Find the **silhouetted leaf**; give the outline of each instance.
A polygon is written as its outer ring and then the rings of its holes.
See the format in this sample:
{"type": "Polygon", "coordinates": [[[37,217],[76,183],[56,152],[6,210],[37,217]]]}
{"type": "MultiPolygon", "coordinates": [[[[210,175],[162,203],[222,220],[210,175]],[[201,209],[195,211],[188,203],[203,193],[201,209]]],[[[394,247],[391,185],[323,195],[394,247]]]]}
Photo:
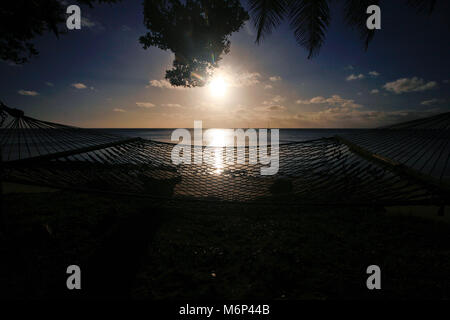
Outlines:
{"type": "Polygon", "coordinates": [[[370,42],[373,38],[375,34],[375,30],[368,29],[366,25],[367,19],[368,18],[367,9],[370,5],[379,5],[380,0],[346,0],[344,7],[344,11],[345,19],[349,26],[355,28],[359,31],[361,39],[364,41],[365,50],[367,50],[370,42]]]}
{"type": "Polygon", "coordinates": [[[250,13],[253,15],[254,24],[257,30],[257,34],[256,41],[258,43],[266,36],[270,34],[274,28],[278,26],[284,18],[286,13],[287,6],[288,0],[249,0],[250,13]]]}
{"type": "Polygon", "coordinates": [[[291,1],[290,6],[289,19],[290,17],[290,24],[294,31],[297,42],[308,50],[308,59],[317,54],[325,39],[325,34],[330,22],[330,13],[327,0],[303,0],[299,1],[291,1]]]}
{"type": "MultiPolygon", "coordinates": [[[[22,64],[26,62],[34,56],[38,55],[38,52],[31,41],[37,36],[49,32],[55,33],[56,37],[65,32],[65,23],[67,18],[66,9],[69,4],[64,4],[58,0],[41,0],[37,1],[25,0],[4,0],[0,2],[0,59],[18,64],[22,64]]],[[[114,3],[122,0],[74,0],[70,4],[83,4],[92,7],[94,3],[114,3]]]]}

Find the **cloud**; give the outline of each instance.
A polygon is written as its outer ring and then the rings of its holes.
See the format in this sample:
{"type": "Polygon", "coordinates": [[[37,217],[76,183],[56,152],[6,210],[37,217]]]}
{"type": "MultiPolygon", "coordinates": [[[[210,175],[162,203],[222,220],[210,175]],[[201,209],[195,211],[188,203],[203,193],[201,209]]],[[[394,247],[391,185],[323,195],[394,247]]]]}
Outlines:
{"type": "Polygon", "coordinates": [[[427,106],[436,104],[441,103],[446,101],[442,99],[438,99],[434,98],[435,99],[426,100],[421,102],[421,105],[423,105],[427,106]]]}
{"type": "MultiPolygon", "coordinates": [[[[350,99],[345,99],[338,95],[332,95],[331,97],[327,98],[320,96],[315,97],[309,100],[297,100],[296,103],[299,104],[309,105],[310,104],[327,104],[332,107],[338,108],[342,111],[344,111],[352,109],[358,109],[362,107],[362,105],[355,103],[354,100],[350,99]]],[[[332,110],[336,110],[338,109],[334,109],[332,110]]]]}
{"type": "Polygon", "coordinates": [[[147,108],[151,108],[156,106],[152,103],[148,102],[136,102],[136,104],[138,107],[147,108]]]}
{"type": "Polygon", "coordinates": [[[146,86],[147,88],[152,87],[162,88],[167,89],[174,89],[181,90],[186,88],[179,86],[172,86],[170,82],[168,80],[164,79],[161,79],[163,80],[150,80],[148,85],[146,86]]]}
{"type": "Polygon", "coordinates": [[[353,70],[354,68],[355,67],[351,65],[347,65],[349,66],[345,67],[345,70],[353,70]]]}
{"type": "Polygon", "coordinates": [[[54,84],[50,82],[45,82],[46,85],[52,87],[54,86],[54,84]]]}
{"type": "Polygon", "coordinates": [[[285,98],[279,95],[277,95],[273,97],[269,100],[263,102],[263,105],[275,105],[280,103],[284,101],[285,99],[285,98]]]}
{"type": "Polygon", "coordinates": [[[39,95],[39,93],[35,91],[21,90],[20,90],[17,92],[21,95],[28,96],[35,96],[39,95]]]}
{"type": "Polygon", "coordinates": [[[447,84],[450,83],[450,80],[443,80],[443,83],[447,84]]]}
{"type": "Polygon", "coordinates": [[[102,30],[106,29],[104,27],[100,22],[96,21],[93,20],[88,17],[84,16],[82,16],[81,21],[81,27],[87,28],[90,29],[102,30]]]}
{"type": "Polygon", "coordinates": [[[235,75],[228,80],[226,79],[230,77],[225,76],[226,82],[232,87],[246,87],[255,85],[259,83],[260,83],[260,77],[261,77],[260,73],[254,72],[243,72],[235,75]],[[235,78],[232,81],[231,78],[235,78]]]}
{"type": "MultiPolygon", "coordinates": [[[[259,113],[263,112],[267,112],[282,111],[286,110],[287,108],[281,104],[281,103],[285,101],[285,97],[279,96],[281,95],[277,95],[275,96],[274,96],[270,99],[262,102],[262,106],[256,107],[253,108],[253,111],[257,114],[256,117],[258,117],[259,113]]],[[[242,113],[244,112],[239,112],[240,115],[244,114],[242,113]]],[[[254,113],[250,116],[255,117],[254,113]]]]}
{"type": "Polygon", "coordinates": [[[271,89],[274,87],[271,85],[266,85],[265,84],[264,89],[271,89]]]}
{"type": "Polygon", "coordinates": [[[113,110],[114,112],[118,112],[122,113],[126,112],[126,110],[119,108],[114,108],[113,110]]]}
{"type": "Polygon", "coordinates": [[[81,83],[75,83],[71,84],[71,86],[77,89],[86,89],[87,87],[85,84],[81,83]]]}
{"type": "Polygon", "coordinates": [[[131,31],[132,30],[129,26],[125,25],[123,25],[122,24],[121,29],[123,32],[131,31]]]}
{"type": "Polygon", "coordinates": [[[88,28],[92,28],[96,26],[96,22],[92,21],[88,18],[86,17],[82,17],[81,20],[81,26],[84,27],[88,28]]]}
{"type": "Polygon", "coordinates": [[[378,94],[379,92],[379,90],[378,89],[374,89],[369,92],[372,94],[378,94]]]}
{"type": "Polygon", "coordinates": [[[281,77],[279,76],[273,76],[269,77],[269,80],[273,82],[280,81],[281,81],[281,77]]]}
{"type": "Polygon", "coordinates": [[[363,79],[366,77],[362,74],[356,75],[354,74],[349,75],[346,79],[347,81],[358,80],[363,79]]]}
{"type": "MultiPolygon", "coordinates": [[[[424,108],[420,111],[414,110],[402,110],[388,111],[368,110],[367,108],[351,99],[346,99],[338,95],[334,95],[330,97],[317,96],[311,99],[306,99],[298,100],[296,104],[317,106],[317,108],[302,108],[296,109],[302,111],[292,116],[296,127],[361,127],[374,127],[406,121],[421,117],[429,116],[439,112],[439,108],[424,108]]],[[[432,101],[427,101],[425,105],[439,102],[438,99],[431,99],[432,101]]]]}
{"type": "Polygon", "coordinates": [[[379,72],[375,71],[370,71],[368,74],[373,77],[377,77],[381,74],[379,72]]]}
{"type": "Polygon", "coordinates": [[[228,87],[235,88],[239,88],[253,86],[259,84],[261,78],[261,74],[257,72],[251,72],[243,70],[235,70],[226,64],[225,66],[222,66],[214,71],[214,76],[220,76],[224,81],[228,87]]]}
{"type": "Polygon", "coordinates": [[[326,101],[326,99],[324,97],[318,96],[313,98],[310,101],[310,103],[325,103],[326,101]]]}
{"type": "Polygon", "coordinates": [[[309,100],[297,100],[296,103],[299,104],[315,104],[326,103],[326,101],[327,99],[321,96],[317,96],[309,100]]]}
{"type": "Polygon", "coordinates": [[[182,105],[178,104],[174,104],[168,103],[170,104],[162,104],[163,107],[180,108],[182,108],[182,105]]]}
{"type": "Polygon", "coordinates": [[[285,106],[277,105],[272,105],[265,108],[266,111],[281,111],[286,110],[286,107],[285,106]]]}
{"type": "Polygon", "coordinates": [[[394,93],[398,94],[410,92],[419,92],[429,90],[437,87],[437,82],[433,81],[426,82],[426,81],[422,79],[417,77],[411,78],[402,78],[395,81],[386,83],[383,87],[388,91],[394,92],[394,93]]]}
{"type": "Polygon", "coordinates": [[[328,109],[324,111],[314,112],[306,112],[298,113],[295,117],[298,121],[300,125],[312,127],[318,127],[322,126],[329,127],[371,127],[371,128],[383,125],[393,124],[430,116],[437,114],[440,111],[433,110],[417,111],[409,110],[387,111],[361,110],[350,110],[346,112],[338,112],[328,109]]]}
{"type": "Polygon", "coordinates": [[[236,115],[239,115],[239,117],[244,117],[256,119],[256,118],[265,117],[264,113],[271,112],[281,112],[287,110],[286,106],[280,105],[264,105],[264,106],[245,108],[242,107],[237,110],[236,111],[236,115]]]}

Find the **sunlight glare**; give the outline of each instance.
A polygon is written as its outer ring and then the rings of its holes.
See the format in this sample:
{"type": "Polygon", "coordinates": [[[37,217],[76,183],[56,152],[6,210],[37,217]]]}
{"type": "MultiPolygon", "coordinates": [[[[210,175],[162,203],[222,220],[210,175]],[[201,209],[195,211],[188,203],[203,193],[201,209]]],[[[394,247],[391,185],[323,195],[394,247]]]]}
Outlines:
{"type": "Polygon", "coordinates": [[[219,77],[215,77],[209,84],[209,89],[212,96],[219,98],[224,96],[226,92],[226,87],[227,87],[226,83],[222,77],[218,76],[219,77]]]}
{"type": "Polygon", "coordinates": [[[224,169],[223,157],[222,152],[223,154],[223,149],[226,145],[227,130],[222,129],[208,129],[205,135],[207,141],[207,145],[214,148],[214,156],[212,164],[214,168],[213,173],[217,175],[221,175],[224,169]]]}
{"type": "Polygon", "coordinates": [[[219,147],[224,147],[226,144],[226,130],[222,129],[209,129],[206,135],[208,142],[209,147],[210,146],[219,147]]]}

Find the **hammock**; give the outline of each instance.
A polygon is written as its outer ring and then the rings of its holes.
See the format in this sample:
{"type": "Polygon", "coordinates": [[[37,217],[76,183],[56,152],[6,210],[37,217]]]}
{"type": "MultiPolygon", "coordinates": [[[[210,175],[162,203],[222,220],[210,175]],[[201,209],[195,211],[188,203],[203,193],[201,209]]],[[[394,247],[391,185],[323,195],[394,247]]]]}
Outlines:
{"type": "MultiPolygon", "coordinates": [[[[279,148],[279,172],[271,177],[260,175],[261,164],[226,164],[225,159],[219,162],[219,166],[212,163],[173,165],[171,159],[173,144],[120,136],[93,129],[85,129],[39,120],[26,116],[22,111],[0,104],[0,142],[2,162],[3,181],[85,191],[114,193],[175,201],[188,200],[213,201],[237,203],[270,203],[294,205],[444,205],[450,202],[450,112],[427,118],[387,127],[367,130],[363,133],[342,135],[310,141],[281,144],[279,148]]],[[[248,146],[243,153],[248,160],[249,152],[248,146]]]]}

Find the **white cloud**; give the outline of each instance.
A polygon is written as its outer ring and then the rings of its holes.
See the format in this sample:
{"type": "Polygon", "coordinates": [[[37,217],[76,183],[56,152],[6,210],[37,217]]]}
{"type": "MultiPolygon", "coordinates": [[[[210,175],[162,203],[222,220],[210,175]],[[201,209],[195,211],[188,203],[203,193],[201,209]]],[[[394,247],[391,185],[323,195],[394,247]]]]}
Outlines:
{"type": "Polygon", "coordinates": [[[433,98],[435,99],[426,100],[421,102],[421,105],[429,106],[430,105],[441,103],[445,101],[446,100],[440,99],[433,98]]]}
{"type": "Polygon", "coordinates": [[[77,89],[86,89],[87,87],[85,84],[81,83],[73,83],[71,86],[77,89]]]}
{"type": "Polygon", "coordinates": [[[239,108],[238,112],[237,113],[240,117],[245,115],[251,118],[257,118],[262,116],[264,117],[263,113],[272,112],[282,112],[288,109],[284,106],[279,104],[275,104],[273,105],[266,105],[257,107],[247,108],[239,108]]]}
{"type": "Polygon", "coordinates": [[[270,99],[262,102],[262,106],[258,107],[254,107],[253,109],[257,114],[261,112],[268,112],[283,111],[287,109],[286,107],[281,104],[286,100],[285,97],[279,96],[281,95],[277,95],[275,96],[274,96],[270,99]]]}
{"type": "Polygon", "coordinates": [[[269,100],[263,102],[263,105],[275,105],[280,103],[284,101],[285,99],[285,98],[279,95],[277,95],[273,97],[269,100]]]}
{"type": "Polygon", "coordinates": [[[266,85],[265,84],[264,89],[271,89],[274,87],[271,85],[266,85]]]}
{"type": "Polygon", "coordinates": [[[354,74],[349,75],[346,79],[347,81],[358,80],[363,79],[366,77],[362,74],[356,75],[354,74]]]}
{"type": "Polygon", "coordinates": [[[326,103],[326,98],[322,97],[323,96],[318,96],[308,100],[297,100],[296,103],[299,104],[315,104],[326,103]]]}
{"type": "Polygon", "coordinates": [[[370,71],[368,74],[373,77],[376,77],[380,75],[380,73],[376,71],[370,71]]]}
{"type": "MultiPolygon", "coordinates": [[[[350,99],[345,99],[338,95],[332,95],[331,97],[327,98],[320,96],[315,97],[309,100],[297,100],[296,103],[299,104],[306,104],[304,105],[313,104],[327,104],[330,106],[339,108],[343,111],[345,111],[351,109],[357,109],[362,107],[362,105],[355,103],[354,100],[350,99]]],[[[335,110],[337,109],[332,109],[335,110]]]]}
{"type": "Polygon", "coordinates": [[[151,108],[156,106],[152,103],[148,102],[136,102],[136,104],[138,107],[147,108],[151,108]]]}
{"type": "Polygon", "coordinates": [[[273,76],[269,77],[269,80],[273,82],[280,81],[281,81],[281,77],[279,76],[273,76]]]}
{"type": "Polygon", "coordinates": [[[160,80],[151,80],[149,81],[149,85],[146,86],[147,88],[152,87],[162,88],[169,89],[174,89],[181,90],[186,88],[179,86],[172,86],[170,82],[168,80],[164,79],[160,80]]]}
{"type": "Polygon", "coordinates": [[[379,92],[379,90],[378,89],[374,89],[369,92],[372,94],[378,94],[379,92]]]}
{"type": "Polygon", "coordinates": [[[225,76],[225,79],[229,86],[234,87],[246,87],[255,85],[259,83],[260,83],[260,79],[261,75],[259,73],[255,72],[243,72],[237,74],[233,76],[225,76]],[[234,80],[231,79],[234,78],[234,80]]]}
{"type": "Polygon", "coordinates": [[[118,112],[122,113],[126,112],[126,110],[119,108],[114,108],[113,110],[114,112],[118,112]]]}
{"type": "Polygon", "coordinates": [[[354,68],[354,66],[352,65],[347,65],[349,66],[345,67],[345,70],[353,70],[354,68]]]}
{"type": "Polygon", "coordinates": [[[39,95],[39,93],[35,91],[21,90],[20,90],[17,92],[21,95],[28,96],[35,96],[39,95]]]}
{"type": "Polygon", "coordinates": [[[437,87],[437,82],[433,81],[426,82],[426,81],[422,79],[417,77],[411,78],[402,78],[395,81],[386,83],[383,87],[387,90],[398,94],[410,92],[418,92],[427,90],[432,89],[437,87]]]}
{"type": "Polygon", "coordinates": [[[319,111],[305,112],[298,113],[294,117],[301,125],[311,127],[318,127],[322,126],[329,127],[339,127],[343,125],[353,127],[372,127],[411,120],[432,115],[432,111],[421,112],[405,110],[393,111],[379,111],[355,109],[344,110],[337,108],[327,108],[329,109],[319,111]]]}

